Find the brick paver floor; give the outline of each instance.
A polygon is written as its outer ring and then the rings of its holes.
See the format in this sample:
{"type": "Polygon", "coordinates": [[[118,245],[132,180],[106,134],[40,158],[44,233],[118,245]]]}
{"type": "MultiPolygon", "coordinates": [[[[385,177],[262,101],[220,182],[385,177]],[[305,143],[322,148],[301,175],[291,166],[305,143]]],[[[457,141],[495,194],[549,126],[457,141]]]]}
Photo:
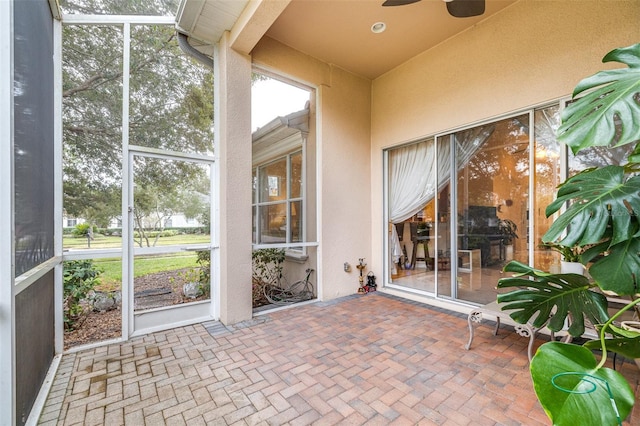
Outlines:
{"type": "MultiPolygon", "coordinates": [[[[497,336],[492,336],[492,327],[482,325],[478,328],[472,350],[463,350],[468,336],[465,316],[378,293],[356,295],[329,302],[304,305],[266,314],[246,323],[227,328],[219,323],[200,324],[155,333],[126,342],[64,355],[40,421],[44,425],[108,424],[117,425],[207,424],[212,425],[308,425],[359,424],[380,425],[548,425],[549,421],[535,398],[529,374],[526,351],[527,339],[505,330],[497,336]]],[[[629,368],[631,385],[639,390],[637,368],[629,368]]],[[[636,408],[630,424],[639,424],[640,416],[636,408]]]]}

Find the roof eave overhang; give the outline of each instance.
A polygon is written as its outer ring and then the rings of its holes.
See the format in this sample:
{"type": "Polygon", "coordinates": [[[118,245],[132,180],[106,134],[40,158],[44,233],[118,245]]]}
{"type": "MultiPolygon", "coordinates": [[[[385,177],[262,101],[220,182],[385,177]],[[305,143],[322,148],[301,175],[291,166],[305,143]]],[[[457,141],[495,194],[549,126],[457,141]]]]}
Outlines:
{"type": "MultiPolygon", "coordinates": [[[[182,0],[176,16],[176,24],[178,31],[182,32],[191,38],[212,46],[218,43],[226,31],[230,31],[230,47],[241,53],[249,54],[275,21],[289,4],[291,0],[182,0]]],[[[202,50],[211,50],[203,47],[202,50]]]]}
{"type": "Polygon", "coordinates": [[[300,132],[306,136],[309,131],[308,119],[309,117],[309,110],[307,106],[305,109],[291,113],[285,116],[278,116],[268,123],[255,131],[252,135],[253,143],[258,143],[264,140],[273,139],[275,135],[284,132],[296,133],[300,132]]]}

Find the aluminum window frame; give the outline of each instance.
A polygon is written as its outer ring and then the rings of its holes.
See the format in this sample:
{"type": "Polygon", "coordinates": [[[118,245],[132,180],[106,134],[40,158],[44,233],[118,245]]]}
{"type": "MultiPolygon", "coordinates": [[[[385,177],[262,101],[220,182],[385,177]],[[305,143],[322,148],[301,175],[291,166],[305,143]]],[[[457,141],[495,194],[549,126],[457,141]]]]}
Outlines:
{"type": "Polygon", "coordinates": [[[307,222],[306,213],[306,169],[305,152],[304,145],[298,149],[256,165],[252,170],[252,175],[255,176],[256,182],[252,199],[252,211],[256,211],[253,225],[255,228],[255,239],[252,243],[254,248],[285,248],[288,256],[297,257],[306,255],[306,247],[310,245],[306,241],[306,226],[307,222]],[[285,159],[286,165],[287,193],[283,200],[273,201],[260,201],[261,193],[259,182],[262,176],[260,170],[270,165],[275,164],[285,159]],[[282,205],[283,203],[286,207],[285,238],[285,243],[267,243],[260,241],[261,232],[260,219],[260,214],[261,208],[276,205],[282,205]],[[302,208],[301,214],[302,242],[291,242],[291,207],[293,202],[301,202],[302,208]],[[300,197],[291,197],[292,180],[292,157],[300,154],[301,162],[301,186],[300,197]]]}
{"type": "MultiPolygon", "coordinates": [[[[456,268],[450,268],[452,297],[445,297],[439,296],[439,282],[436,274],[433,293],[402,286],[389,282],[390,275],[390,247],[387,228],[389,221],[389,152],[395,149],[433,138],[435,144],[437,145],[440,138],[451,137],[451,173],[456,173],[454,147],[455,133],[476,127],[527,114],[529,118],[529,143],[528,141],[530,167],[534,164],[533,159],[535,155],[535,111],[544,108],[559,105],[561,112],[570,96],[564,95],[551,100],[467,124],[411,139],[392,146],[382,148],[383,182],[383,230],[382,259],[388,259],[383,264],[384,288],[406,292],[422,297],[432,298],[439,304],[443,302],[456,306],[475,306],[474,302],[457,299],[457,291],[456,268]]],[[[529,211],[533,211],[535,201],[534,196],[535,192],[534,169],[530,168],[528,183],[529,194],[527,204],[529,211]]],[[[567,146],[560,146],[561,158],[560,179],[565,180],[567,173],[566,154],[567,146]]],[[[457,212],[457,185],[451,184],[450,189],[450,211],[457,212]]],[[[451,238],[450,245],[452,251],[457,250],[456,223],[452,220],[449,225],[451,238]]],[[[527,244],[529,264],[533,265],[534,259],[535,241],[530,237],[527,244]]],[[[529,235],[535,235],[535,221],[529,220],[528,229],[529,235]]],[[[439,222],[435,221],[433,233],[437,235],[439,222]]]]}

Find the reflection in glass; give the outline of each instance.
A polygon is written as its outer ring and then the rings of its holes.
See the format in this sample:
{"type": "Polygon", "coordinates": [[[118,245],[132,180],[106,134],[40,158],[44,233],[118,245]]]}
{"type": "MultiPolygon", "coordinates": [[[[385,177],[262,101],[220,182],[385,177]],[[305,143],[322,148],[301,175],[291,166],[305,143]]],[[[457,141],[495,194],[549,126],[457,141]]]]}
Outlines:
{"type": "Polygon", "coordinates": [[[298,153],[291,156],[291,191],[290,198],[298,198],[302,197],[302,153],[298,153]]]}
{"type": "Polygon", "coordinates": [[[472,128],[439,138],[436,145],[432,139],[390,150],[389,157],[390,261],[391,283],[427,293],[437,292],[439,296],[486,304],[495,299],[495,284],[500,277],[502,266],[511,259],[528,262],[528,217],[529,155],[528,114],[472,128]],[[450,175],[456,173],[456,188],[451,187],[450,175]],[[454,148],[455,168],[452,172],[451,148],[454,148]],[[457,213],[451,214],[451,205],[457,205],[457,213]]]}
{"type": "Polygon", "coordinates": [[[257,228],[256,222],[257,210],[257,206],[253,205],[252,208],[252,242],[254,245],[257,241],[256,240],[257,234],[256,236],[257,228]]]}
{"type": "Polygon", "coordinates": [[[287,181],[286,158],[283,159],[260,168],[260,202],[278,201],[287,198],[287,181]]]}
{"type": "Polygon", "coordinates": [[[302,201],[294,201],[290,203],[290,215],[291,219],[290,240],[292,242],[303,242],[302,227],[302,201]]]}
{"type": "Polygon", "coordinates": [[[555,198],[557,187],[560,182],[561,170],[560,151],[561,147],[555,136],[560,123],[559,109],[558,105],[545,108],[536,110],[534,114],[535,126],[534,185],[535,189],[534,204],[534,214],[533,218],[535,222],[534,251],[534,266],[542,270],[559,272],[560,257],[557,252],[540,247],[542,237],[554,221],[555,217],[546,218],[545,209],[555,198]]]}
{"type": "Polygon", "coordinates": [[[262,206],[260,209],[260,227],[261,231],[260,240],[261,243],[269,243],[286,242],[286,230],[287,220],[286,203],[279,203],[277,204],[262,206]]]}
{"type": "MultiPolygon", "coordinates": [[[[436,277],[436,270],[443,269],[437,262],[437,253],[442,250],[437,244],[435,236],[440,230],[437,226],[438,214],[435,209],[436,205],[436,179],[440,188],[447,186],[450,164],[448,142],[439,139],[437,151],[433,138],[424,141],[394,149],[389,152],[389,174],[390,262],[390,280],[393,284],[429,293],[435,293],[436,277]]],[[[446,205],[437,208],[447,209],[446,205]]]]}
{"type": "Polygon", "coordinates": [[[634,148],[634,144],[628,144],[618,147],[591,147],[580,151],[575,155],[569,149],[569,170],[568,175],[571,176],[588,168],[595,167],[603,167],[609,165],[625,165],[628,161],[628,157],[634,148]]]}
{"type": "Polygon", "coordinates": [[[257,189],[258,185],[257,178],[257,170],[253,168],[252,173],[252,202],[254,205],[257,201],[257,189]]]}
{"type": "Polygon", "coordinates": [[[527,237],[528,221],[529,142],[528,130],[529,115],[522,115],[454,134],[458,167],[457,184],[457,234],[458,250],[456,257],[458,276],[457,298],[483,304],[495,300],[495,283],[505,262],[514,259],[528,263],[527,237]],[[509,228],[517,232],[510,234],[505,231],[509,228]]]}
{"type": "Polygon", "coordinates": [[[270,243],[287,243],[304,241],[303,228],[302,171],[302,153],[298,151],[278,159],[272,162],[254,169],[254,197],[255,199],[257,193],[257,202],[253,207],[253,215],[254,241],[261,244],[270,243]],[[258,241],[255,241],[256,232],[259,236],[258,241]],[[255,182],[259,182],[256,189],[255,182]]]}
{"type": "MultiPolygon", "coordinates": [[[[449,179],[447,179],[446,185],[440,185],[439,191],[437,197],[437,213],[435,217],[435,226],[436,244],[435,248],[436,260],[435,265],[437,272],[437,294],[442,297],[452,297],[452,290],[455,290],[452,285],[451,276],[451,269],[456,265],[456,256],[452,256],[451,237],[451,223],[452,219],[451,210],[451,187],[449,179]]],[[[438,139],[439,181],[442,181],[442,173],[449,174],[451,158],[451,134],[438,139]]]]}

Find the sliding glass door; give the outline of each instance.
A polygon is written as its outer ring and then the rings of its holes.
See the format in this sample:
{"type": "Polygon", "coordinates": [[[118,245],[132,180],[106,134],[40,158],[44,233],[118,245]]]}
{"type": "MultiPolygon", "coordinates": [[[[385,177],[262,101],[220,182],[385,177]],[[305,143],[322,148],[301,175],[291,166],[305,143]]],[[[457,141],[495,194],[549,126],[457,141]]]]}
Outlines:
{"type": "Polygon", "coordinates": [[[389,251],[387,286],[417,293],[485,305],[495,300],[497,281],[501,278],[504,265],[513,260],[548,270],[555,260],[541,246],[541,238],[553,220],[546,217],[543,207],[549,204],[562,177],[561,172],[564,156],[555,137],[559,119],[559,105],[534,110],[456,132],[391,149],[386,153],[389,251]]]}
{"type": "Polygon", "coordinates": [[[528,263],[527,235],[529,211],[529,113],[459,132],[454,134],[455,151],[458,167],[456,178],[456,228],[457,298],[476,303],[484,304],[495,300],[495,287],[505,263],[514,259],[528,263]]]}
{"type": "Polygon", "coordinates": [[[425,141],[399,148],[389,153],[389,209],[391,260],[391,281],[406,288],[419,292],[435,293],[434,260],[435,247],[433,239],[436,199],[437,152],[434,138],[425,141]]]}

